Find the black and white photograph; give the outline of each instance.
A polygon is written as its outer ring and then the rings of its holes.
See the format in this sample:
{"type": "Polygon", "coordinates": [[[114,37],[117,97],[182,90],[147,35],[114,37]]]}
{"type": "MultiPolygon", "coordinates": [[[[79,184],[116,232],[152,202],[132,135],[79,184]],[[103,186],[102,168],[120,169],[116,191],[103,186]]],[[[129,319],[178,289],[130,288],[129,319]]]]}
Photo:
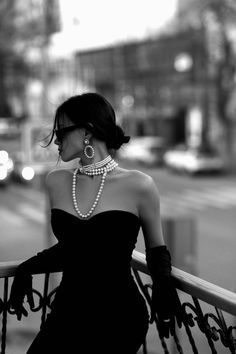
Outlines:
{"type": "Polygon", "coordinates": [[[138,0],[0,0],[0,354],[236,354],[236,46],[236,0],[138,0]]]}

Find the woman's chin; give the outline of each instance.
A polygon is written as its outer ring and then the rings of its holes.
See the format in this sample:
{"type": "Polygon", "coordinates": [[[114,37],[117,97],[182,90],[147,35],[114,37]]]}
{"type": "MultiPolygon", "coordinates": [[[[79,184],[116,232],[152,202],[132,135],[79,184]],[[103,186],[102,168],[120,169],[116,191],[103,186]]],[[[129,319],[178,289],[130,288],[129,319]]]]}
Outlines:
{"type": "Polygon", "coordinates": [[[65,157],[61,156],[61,160],[64,162],[67,162],[71,160],[72,159],[69,159],[65,157]]]}
{"type": "Polygon", "coordinates": [[[77,156],[71,156],[73,155],[68,156],[68,154],[66,157],[66,155],[62,153],[61,152],[60,157],[63,162],[69,162],[77,158],[77,156]]]}
{"type": "Polygon", "coordinates": [[[67,162],[68,160],[68,159],[65,154],[64,155],[62,151],[61,151],[60,156],[60,158],[63,162],[67,162]]]}

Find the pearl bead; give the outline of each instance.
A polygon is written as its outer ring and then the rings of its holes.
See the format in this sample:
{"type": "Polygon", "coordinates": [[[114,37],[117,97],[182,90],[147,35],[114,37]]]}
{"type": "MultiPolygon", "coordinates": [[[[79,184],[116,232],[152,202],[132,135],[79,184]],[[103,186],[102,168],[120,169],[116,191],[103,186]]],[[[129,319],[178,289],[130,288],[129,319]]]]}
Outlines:
{"type": "Polygon", "coordinates": [[[118,163],[113,160],[109,154],[108,157],[101,161],[97,163],[80,167],[76,168],[73,174],[72,183],[72,196],[74,207],[79,216],[84,219],[84,218],[88,218],[93,212],[97,205],[101,196],[104,186],[107,173],[111,171],[118,166],[118,163]],[[84,214],[80,211],[77,203],[76,192],[76,179],[78,171],[89,176],[99,175],[102,174],[102,176],[100,186],[96,197],[89,211],[85,214],[84,214]]]}

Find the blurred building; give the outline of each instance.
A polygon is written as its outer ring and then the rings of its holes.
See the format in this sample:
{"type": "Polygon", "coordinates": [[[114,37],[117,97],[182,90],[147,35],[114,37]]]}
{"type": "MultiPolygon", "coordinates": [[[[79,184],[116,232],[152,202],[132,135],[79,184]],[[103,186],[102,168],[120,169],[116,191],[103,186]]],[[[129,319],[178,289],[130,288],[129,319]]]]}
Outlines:
{"type": "Polygon", "coordinates": [[[21,59],[25,66],[15,65],[18,69],[21,75],[16,75],[12,69],[9,76],[9,81],[11,84],[11,90],[9,94],[9,100],[12,107],[13,115],[16,116],[16,110],[23,110],[28,119],[32,119],[32,117],[45,115],[47,111],[50,99],[47,96],[48,83],[50,79],[48,50],[50,43],[50,39],[53,34],[59,31],[61,26],[59,0],[52,0],[48,1],[44,0],[20,0],[12,2],[9,5],[14,14],[11,21],[11,29],[13,36],[12,46],[14,50],[14,56],[21,59]]]}
{"type": "Polygon", "coordinates": [[[47,61],[47,75],[46,90],[47,94],[42,103],[42,93],[45,88],[38,72],[35,77],[28,81],[27,94],[28,99],[27,106],[29,114],[31,120],[42,120],[48,122],[52,121],[56,108],[63,100],[81,90],[80,84],[75,75],[76,75],[74,67],[74,58],[71,56],[65,57],[51,58],[49,54],[47,61]],[[46,105],[46,109],[44,108],[44,112],[46,111],[47,115],[43,116],[42,104],[46,105]]]}
{"type": "Polygon", "coordinates": [[[118,45],[86,51],[81,51],[76,53],[75,65],[78,77],[89,87],[103,94],[110,99],[116,108],[120,120],[131,135],[159,135],[164,137],[169,145],[186,141],[186,121],[189,110],[197,105],[204,113],[206,90],[214,90],[214,85],[206,79],[205,53],[203,44],[201,31],[189,30],[154,38],[148,39],[136,42],[122,43],[118,45]]]}
{"type": "Polygon", "coordinates": [[[204,132],[203,137],[205,142],[209,142],[214,141],[218,148],[222,153],[228,163],[229,168],[231,169],[236,160],[236,113],[234,101],[236,88],[236,67],[235,63],[236,51],[236,43],[235,38],[236,28],[235,24],[236,6],[234,1],[196,0],[178,0],[178,9],[176,19],[178,28],[183,30],[189,28],[202,30],[202,40],[205,45],[205,52],[206,60],[205,64],[207,81],[212,83],[213,90],[206,90],[205,107],[205,113],[203,122],[204,132]]]}
{"type": "Polygon", "coordinates": [[[177,0],[177,2],[178,16],[180,16],[181,17],[185,15],[186,11],[187,11],[192,8],[192,6],[195,1],[196,4],[196,0],[177,0]]]}

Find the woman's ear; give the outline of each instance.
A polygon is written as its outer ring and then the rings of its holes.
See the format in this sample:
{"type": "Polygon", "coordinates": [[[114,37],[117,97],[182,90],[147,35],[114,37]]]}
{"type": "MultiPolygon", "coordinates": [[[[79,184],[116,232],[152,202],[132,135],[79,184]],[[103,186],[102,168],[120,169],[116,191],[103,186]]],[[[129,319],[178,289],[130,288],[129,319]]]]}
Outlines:
{"type": "Polygon", "coordinates": [[[86,138],[90,140],[92,137],[92,135],[90,131],[85,128],[84,131],[84,138],[86,138]]]}

